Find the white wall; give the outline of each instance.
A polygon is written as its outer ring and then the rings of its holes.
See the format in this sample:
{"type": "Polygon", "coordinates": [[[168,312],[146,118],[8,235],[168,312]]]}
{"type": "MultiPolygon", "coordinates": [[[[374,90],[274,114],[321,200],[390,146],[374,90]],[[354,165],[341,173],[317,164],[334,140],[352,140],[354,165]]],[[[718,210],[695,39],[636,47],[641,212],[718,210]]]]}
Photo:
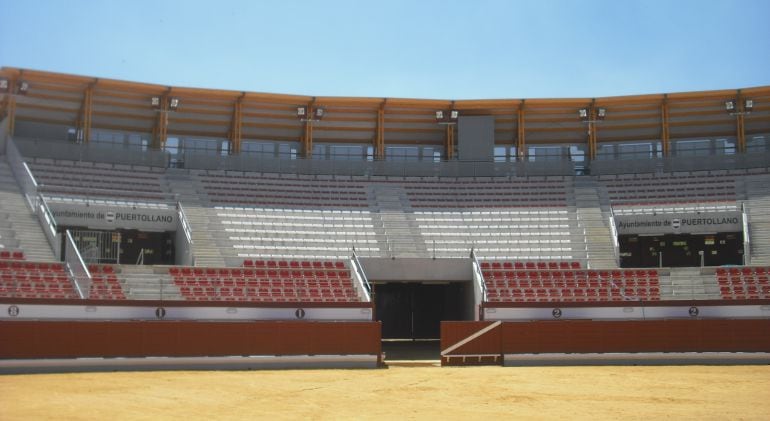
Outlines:
{"type": "Polygon", "coordinates": [[[524,307],[510,308],[500,308],[488,307],[484,309],[485,320],[521,321],[570,319],[577,320],[610,320],[688,318],[770,318],[770,305],[722,305],[694,306],[697,310],[697,315],[693,316],[690,313],[692,307],[690,303],[680,306],[663,306],[645,307],[638,304],[625,307],[576,307],[560,306],[555,302],[553,307],[528,308],[524,307]],[[556,309],[562,314],[557,319],[554,315],[556,309]]]}
{"type": "MultiPolygon", "coordinates": [[[[372,321],[372,308],[321,308],[303,307],[271,308],[234,307],[164,307],[166,313],[164,320],[226,320],[230,321],[279,320],[349,321],[372,321]],[[298,317],[303,311],[304,317],[298,317]]],[[[134,305],[118,306],[94,305],[17,304],[4,303],[0,300],[0,320],[60,320],[64,319],[85,320],[155,320],[158,306],[138,306],[134,305]]]]}

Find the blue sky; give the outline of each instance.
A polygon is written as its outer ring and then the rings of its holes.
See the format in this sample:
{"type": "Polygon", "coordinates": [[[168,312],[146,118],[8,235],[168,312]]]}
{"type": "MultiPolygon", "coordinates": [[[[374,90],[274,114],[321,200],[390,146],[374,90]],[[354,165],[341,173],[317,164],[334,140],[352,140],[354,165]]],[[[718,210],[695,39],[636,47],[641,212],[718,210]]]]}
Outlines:
{"type": "Polygon", "coordinates": [[[439,98],[444,99],[586,97],[718,89],[770,85],[770,0],[676,0],[452,1],[387,0],[383,1],[197,1],[128,0],[81,1],[0,0],[0,65],[170,85],[312,95],[439,98]]]}

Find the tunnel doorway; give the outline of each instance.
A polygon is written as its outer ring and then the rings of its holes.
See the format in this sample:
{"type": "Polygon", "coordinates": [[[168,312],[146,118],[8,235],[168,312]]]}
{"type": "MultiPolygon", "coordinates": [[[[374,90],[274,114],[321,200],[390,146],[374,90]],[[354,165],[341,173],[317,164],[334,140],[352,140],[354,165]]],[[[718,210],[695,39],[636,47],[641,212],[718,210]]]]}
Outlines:
{"type": "Polygon", "coordinates": [[[458,282],[450,283],[414,283],[393,282],[375,284],[374,293],[377,320],[382,322],[382,339],[418,340],[436,340],[440,338],[440,324],[442,320],[465,320],[468,316],[468,296],[471,284],[458,282]]]}

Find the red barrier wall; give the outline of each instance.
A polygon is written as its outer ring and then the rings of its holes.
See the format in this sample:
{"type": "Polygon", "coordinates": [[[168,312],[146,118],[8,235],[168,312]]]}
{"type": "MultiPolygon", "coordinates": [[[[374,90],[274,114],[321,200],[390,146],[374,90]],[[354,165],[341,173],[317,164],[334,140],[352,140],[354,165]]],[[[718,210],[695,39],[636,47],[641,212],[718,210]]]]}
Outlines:
{"type": "Polygon", "coordinates": [[[76,321],[2,321],[0,325],[0,358],[56,358],[103,357],[190,356],[273,355],[350,355],[354,354],[381,355],[381,328],[379,322],[313,322],[291,321],[224,322],[170,321],[128,321],[124,322],[76,321]]]}
{"type": "MultiPolygon", "coordinates": [[[[698,319],[692,320],[608,321],[557,321],[507,322],[452,352],[451,355],[476,354],[559,353],[623,353],[646,352],[770,352],[770,319],[698,319]]],[[[490,322],[441,322],[441,350],[446,349],[490,324],[490,322]]]]}

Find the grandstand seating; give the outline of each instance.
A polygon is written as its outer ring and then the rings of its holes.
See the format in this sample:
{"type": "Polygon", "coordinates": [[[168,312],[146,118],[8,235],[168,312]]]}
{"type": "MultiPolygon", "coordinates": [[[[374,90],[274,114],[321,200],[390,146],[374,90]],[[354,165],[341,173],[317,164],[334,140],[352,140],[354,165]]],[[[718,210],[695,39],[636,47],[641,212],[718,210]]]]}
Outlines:
{"type": "Polygon", "coordinates": [[[567,185],[562,177],[529,177],[509,178],[505,177],[484,180],[461,181],[462,179],[436,181],[406,181],[402,183],[413,208],[480,208],[484,209],[493,208],[540,207],[560,208],[567,206],[567,185]]]}
{"type": "Polygon", "coordinates": [[[579,267],[579,262],[553,261],[530,262],[481,262],[482,272],[487,290],[487,301],[492,302],[596,302],[617,301],[660,300],[660,282],[657,270],[584,270],[579,267]]]}
{"type": "Polygon", "coordinates": [[[322,179],[304,178],[298,175],[263,175],[246,172],[202,171],[197,173],[205,192],[213,203],[228,205],[232,204],[268,207],[315,208],[368,208],[366,185],[363,181],[341,180],[335,178],[322,179]]]}
{"type": "Polygon", "coordinates": [[[349,255],[353,246],[360,252],[370,255],[380,253],[370,212],[358,210],[313,210],[266,208],[242,208],[217,206],[214,221],[222,226],[215,235],[231,246],[241,259],[250,257],[305,258],[338,258],[349,255]]]}
{"type": "Polygon", "coordinates": [[[719,286],[721,297],[726,300],[743,299],[770,299],[770,267],[734,267],[730,268],[718,268],[715,273],[716,279],[719,286]]]}
{"type": "Polygon", "coordinates": [[[0,260],[25,260],[25,256],[23,251],[19,250],[0,250],[0,260]]]}
{"type": "Polygon", "coordinates": [[[58,263],[37,262],[17,260],[0,260],[0,297],[28,298],[63,299],[73,299],[78,297],[69,278],[65,272],[64,264],[58,263]]]}
{"type": "Polygon", "coordinates": [[[571,190],[572,177],[495,177],[473,178],[309,176],[293,174],[267,174],[227,171],[191,170],[192,179],[204,187],[198,192],[212,204],[215,212],[209,212],[209,227],[225,257],[252,258],[263,256],[275,258],[338,258],[348,255],[353,247],[363,257],[428,257],[466,257],[472,246],[479,256],[494,258],[522,257],[563,259],[585,258],[585,232],[578,227],[571,190]]]}
{"type": "Polygon", "coordinates": [[[46,193],[52,193],[91,197],[104,197],[155,200],[163,197],[165,192],[162,181],[163,168],[87,162],[88,161],[71,161],[39,158],[27,163],[37,181],[46,193]]]}
{"type": "Polygon", "coordinates": [[[242,268],[171,267],[169,271],[184,300],[199,301],[296,302],[356,302],[361,300],[353,283],[350,271],[343,261],[305,261],[245,260],[242,268]]]}
{"type": "Polygon", "coordinates": [[[89,271],[92,277],[92,281],[89,296],[90,299],[114,300],[125,300],[126,296],[116,274],[112,266],[106,265],[89,265],[89,271]]]}
{"type": "Polygon", "coordinates": [[[609,198],[614,206],[627,206],[682,203],[734,202],[742,197],[736,189],[736,176],[729,175],[724,171],[700,172],[690,172],[654,174],[649,173],[635,174],[601,175],[597,178],[605,187],[609,198]]]}
{"type": "Polygon", "coordinates": [[[585,234],[578,226],[574,214],[564,209],[542,208],[531,208],[527,209],[503,209],[488,211],[453,211],[437,212],[419,211],[415,212],[415,218],[425,243],[435,245],[436,253],[440,255],[456,255],[462,257],[467,256],[469,245],[473,245],[479,256],[486,258],[509,258],[513,257],[539,259],[571,259],[579,256],[585,251],[585,234]]]}

